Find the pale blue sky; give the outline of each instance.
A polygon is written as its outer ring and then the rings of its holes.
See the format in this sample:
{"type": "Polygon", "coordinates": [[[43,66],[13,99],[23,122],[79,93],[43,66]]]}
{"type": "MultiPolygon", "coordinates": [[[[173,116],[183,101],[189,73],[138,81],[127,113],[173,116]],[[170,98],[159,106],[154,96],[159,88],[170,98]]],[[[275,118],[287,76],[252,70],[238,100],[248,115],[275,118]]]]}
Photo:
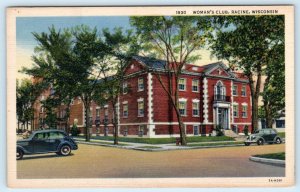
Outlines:
{"type": "Polygon", "coordinates": [[[92,28],[96,27],[100,30],[103,28],[108,28],[112,29],[116,27],[121,27],[125,29],[129,29],[130,27],[129,21],[129,17],[124,16],[120,17],[114,16],[106,17],[102,16],[94,17],[86,17],[80,16],[82,17],[18,17],[16,21],[17,33],[16,31],[17,45],[20,48],[32,50],[37,44],[33,37],[32,32],[36,32],[39,33],[44,32],[48,32],[48,28],[54,25],[56,29],[71,28],[82,24],[90,26],[92,28]]]}

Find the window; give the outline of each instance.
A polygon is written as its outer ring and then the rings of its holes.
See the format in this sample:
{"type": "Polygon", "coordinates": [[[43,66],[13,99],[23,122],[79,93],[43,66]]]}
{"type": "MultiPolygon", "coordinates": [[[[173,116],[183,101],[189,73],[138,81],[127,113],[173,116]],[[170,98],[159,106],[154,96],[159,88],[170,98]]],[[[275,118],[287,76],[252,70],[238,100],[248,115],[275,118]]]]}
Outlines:
{"type": "Polygon", "coordinates": [[[232,92],[233,96],[237,96],[237,85],[233,85],[233,94],[232,92]]]}
{"type": "Polygon", "coordinates": [[[128,128],[127,125],[123,131],[123,136],[127,136],[128,134],[128,128]]]}
{"type": "Polygon", "coordinates": [[[127,118],[128,116],[128,104],[123,104],[123,117],[127,118]]]}
{"type": "Polygon", "coordinates": [[[138,133],[139,137],[143,137],[144,133],[144,125],[140,125],[139,128],[139,129],[138,133]]]}
{"type": "Polygon", "coordinates": [[[180,101],[179,104],[179,109],[180,115],[181,115],[185,116],[186,114],[186,101],[180,101]]]}
{"type": "Polygon", "coordinates": [[[96,110],[96,117],[99,117],[100,115],[100,109],[98,107],[96,110]]]}
{"type": "Polygon", "coordinates": [[[199,116],[199,102],[193,102],[192,105],[193,116],[199,116]]]}
{"type": "Polygon", "coordinates": [[[199,80],[195,79],[193,79],[192,82],[192,91],[194,92],[198,92],[199,91],[198,86],[199,88],[199,80]]]}
{"type": "Polygon", "coordinates": [[[238,117],[238,105],[233,105],[233,115],[234,117],[238,117]]]}
{"type": "Polygon", "coordinates": [[[71,99],[71,105],[74,105],[74,99],[71,99]]]}
{"type": "Polygon", "coordinates": [[[138,101],[138,117],[143,117],[144,115],[144,101],[138,101]]]}
{"type": "Polygon", "coordinates": [[[50,136],[49,139],[61,139],[65,137],[66,136],[62,133],[58,132],[50,132],[50,136]]]}
{"type": "Polygon", "coordinates": [[[246,86],[243,86],[241,91],[241,95],[245,97],[246,95],[246,86]]]}
{"type": "Polygon", "coordinates": [[[199,126],[197,125],[193,125],[194,135],[199,135],[199,126]]]}
{"type": "Polygon", "coordinates": [[[285,128],[285,120],[276,120],[276,128],[285,128]]]}
{"type": "Polygon", "coordinates": [[[138,91],[143,91],[144,89],[144,81],[143,77],[139,77],[141,78],[138,78],[138,91]]]}
{"type": "Polygon", "coordinates": [[[180,77],[179,82],[178,86],[180,87],[178,87],[180,91],[185,91],[186,81],[186,79],[185,78],[181,78],[180,77]]]}
{"type": "Polygon", "coordinates": [[[245,105],[243,105],[242,108],[242,117],[245,118],[247,117],[247,111],[248,107],[245,105]]]}
{"type": "Polygon", "coordinates": [[[128,92],[128,83],[127,82],[123,82],[123,94],[127,94],[128,92]]]}

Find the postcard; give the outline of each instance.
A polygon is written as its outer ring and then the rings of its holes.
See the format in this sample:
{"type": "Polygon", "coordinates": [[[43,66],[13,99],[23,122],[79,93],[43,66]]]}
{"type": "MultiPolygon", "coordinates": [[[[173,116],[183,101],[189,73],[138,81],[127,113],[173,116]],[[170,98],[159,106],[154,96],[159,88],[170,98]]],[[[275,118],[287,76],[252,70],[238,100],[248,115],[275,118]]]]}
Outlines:
{"type": "Polygon", "coordinates": [[[7,8],[7,173],[8,187],[21,188],[128,187],[276,187],[293,186],[295,181],[294,66],[294,7],[290,5],[270,6],[176,6],[112,7],[13,7],[7,8]]]}

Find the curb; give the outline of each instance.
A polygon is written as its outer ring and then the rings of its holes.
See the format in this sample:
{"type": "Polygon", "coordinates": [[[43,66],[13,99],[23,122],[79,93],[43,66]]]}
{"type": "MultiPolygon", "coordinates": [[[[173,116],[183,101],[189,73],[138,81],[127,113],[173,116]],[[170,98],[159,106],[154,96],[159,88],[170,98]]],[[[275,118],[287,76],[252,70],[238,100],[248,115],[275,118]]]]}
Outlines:
{"type": "Polygon", "coordinates": [[[248,159],[251,161],[262,163],[268,164],[276,166],[284,167],[285,165],[285,160],[272,159],[266,158],[256,157],[252,156],[248,159]]]}
{"type": "Polygon", "coordinates": [[[152,152],[163,151],[180,150],[185,150],[210,148],[214,148],[231,147],[242,146],[245,144],[238,144],[226,145],[208,146],[193,146],[195,147],[184,146],[176,148],[162,148],[164,147],[158,148],[145,148],[130,146],[124,146],[107,144],[92,142],[78,141],[78,140],[75,142],[82,144],[93,145],[97,146],[112,147],[118,148],[135,150],[142,151],[152,152]]]}

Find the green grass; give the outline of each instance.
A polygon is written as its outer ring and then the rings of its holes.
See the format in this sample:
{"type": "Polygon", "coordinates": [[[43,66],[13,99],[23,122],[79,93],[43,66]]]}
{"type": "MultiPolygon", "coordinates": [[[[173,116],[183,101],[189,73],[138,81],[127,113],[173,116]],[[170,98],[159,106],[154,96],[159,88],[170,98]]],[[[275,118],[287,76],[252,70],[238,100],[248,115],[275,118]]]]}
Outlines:
{"type": "Polygon", "coordinates": [[[285,152],[280,152],[282,153],[273,153],[269,154],[255,155],[255,157],[259,157],[264,158],[272,159],[285,160],[285,152]]]}
{"type": "MultiPolygon", "coordinates": [[[[176,143],[176,138],[137,138],[123,137],[119,137],[119,141],[122,142],[142,143],[149,144],[161,144],[176,143]]],[[[194,136],[192,137],[187,137],[187,143],[200,142],[220,141],[234,141],[234,139],[230,137],[224,136],[209,137],[203,136],[194,136]]],[[[114,138],[111,136],[93,136],[92,139],[103,140],[109,141],[113,141],[114,138]]],[[[77,137],[84,138],[83,136],[79,136],[77,137]]]]}
{"type": "Polygon", "coordinates": [[[244,144],[244,142],[220,142],[216,143],[201,143],[193,144],[189,144],[187,145],[193,147],[196,146],[214,146],[227,145],[240,144],[244,144]]]}
{"type": "Polygon", "coordinates": [[[285,132],[282,132],[278,133],[279,137],[284,138],[285,138],[285,132]]]}

